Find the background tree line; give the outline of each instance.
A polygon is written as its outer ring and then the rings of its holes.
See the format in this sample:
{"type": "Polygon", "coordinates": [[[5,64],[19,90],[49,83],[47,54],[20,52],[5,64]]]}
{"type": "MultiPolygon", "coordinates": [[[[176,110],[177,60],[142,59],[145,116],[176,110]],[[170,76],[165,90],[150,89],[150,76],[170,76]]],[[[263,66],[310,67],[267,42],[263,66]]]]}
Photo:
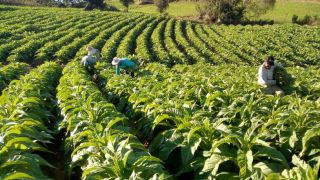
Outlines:
{"type": "MultiPolygon", "coordinates": [[[[203,21],[211,23],[212,22],[216,23],[233,24],[238,24],[248,20],[251,17],[258,17],[274,7],[276,0],[198,0],[202,2],[196,7],[197,13],[198,18],[203,21]]],[[[106,0],[0,0],[0,3],[4,4],[25,5],[43,5],[47,6],[70,7],[76,7],[83,8],[86,10],[98,9],[113,10],[117,10],[108,5],[106,0]]],[[[164,13],[167,8],[172,0],[153,0],[153,2],[157,8],[160,13],[164,13]]],[[[129,4],[134,2],[134,0],[119,0],[126,9],[124,10],[128,11],[129,4]]]]}
{"type": "Polygon", "coordinates": [[[104,0],[0,0],[0,4],[15,5],[29,5],[36,6],[34,5],[47,6],[66,7],[76,7],[81,8],[85,7],[89,5],[91,9],[96,8],[103,8],[104,6],[104,0]]]}

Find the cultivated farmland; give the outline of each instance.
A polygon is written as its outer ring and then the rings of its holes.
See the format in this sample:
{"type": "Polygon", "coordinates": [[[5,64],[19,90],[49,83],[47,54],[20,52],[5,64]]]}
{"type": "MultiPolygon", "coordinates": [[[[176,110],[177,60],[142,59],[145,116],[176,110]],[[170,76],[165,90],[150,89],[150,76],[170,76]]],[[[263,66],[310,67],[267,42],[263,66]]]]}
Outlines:
{"type": "Polygon", "coordinates": [[[319,179],[320,153],[320,28],[294,25],[241,26],[207,25],[167,17],[132,13],[102,12],[98,11],[86,12],[74,9],[59,9],[0,6],[0,133],[0,179],[104,179],[177,179],[181,178],[206,179],[319,179]],[[281,87],[287,92],[285,97],[265,95],[257,82],[257,70],[263,59],[270,54],[287,69],[291,82],[281,87]],[[135,79],[125,75],[118,76],[110,62],[114,56],[129,58],[140,64],[135,79]],[[89,45],[101,50],[102,60],[96,64],[97,77],[93,78],[80,64],[81,58],[88,53],[85,48],[89,45]]]}

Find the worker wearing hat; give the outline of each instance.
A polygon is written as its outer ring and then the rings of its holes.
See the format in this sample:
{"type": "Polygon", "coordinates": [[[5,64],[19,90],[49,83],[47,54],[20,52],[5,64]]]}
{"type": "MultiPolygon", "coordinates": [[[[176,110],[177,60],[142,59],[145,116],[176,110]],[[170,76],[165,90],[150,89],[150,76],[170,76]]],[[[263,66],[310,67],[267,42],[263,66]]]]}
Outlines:
{"type": "Polygon", "coordinates": [[[133,76],[134,78],[134,71],[136,70],[136,66],[135,62],[132,61],[126,58],[122,58],[114,57],[112,61],[112,65],[115,65],[116,67],[116,74],[119,75],[120,75],[120,69],[124,69],[126,73],[126,74],[130,74],[132,78],[133,76]]]}
{"type": "Polygon", "coordinates": [[[99,61],[101,59],[99,50],[96,49],[90,46],[87,47],[88,55],[84,56],[81,61],[81,65],[83,65],[90,73],[94,73],[94,66],[96,63],[96,61],[99,61]]]}

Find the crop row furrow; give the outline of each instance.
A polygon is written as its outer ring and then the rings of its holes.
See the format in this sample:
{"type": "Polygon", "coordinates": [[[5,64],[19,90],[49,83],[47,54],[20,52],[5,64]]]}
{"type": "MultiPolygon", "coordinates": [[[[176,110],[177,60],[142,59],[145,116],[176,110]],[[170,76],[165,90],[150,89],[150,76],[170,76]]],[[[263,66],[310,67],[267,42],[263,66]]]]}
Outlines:
{"type": "Polygon", "coordinates": [[[138,37],[136,41],[136,44],[135,53],[139,62],[151,62],[155,60],[155,55],[151,48],[152,44],[150,41],[150,37],[157,25],[163,21],[163,19],[162,18],[158,18],[148,25],[138,37]]]}
{"type": "Polygon", "coordinates": [[[207,47],[205,44],[206,43],[202,41],[196,33],[193,28],[194,26],[195,25],[190,22],[187,22],[186,25],[186,34],[189,41],[190,42],[192,42],[192,44],[191,46],[198,49],[198,51],[204,55],[206,59],[207,62],[214,64],[220,64],[224,63],[223,61],[208,48],[207,47]]]}
{"type": "Polygon", "coordinates": [[[177,20],[171,19],[167,22],[164,32],[164,43],[170,55],[172,63],[175,64],[180,64],[185,63],[189,64],[190,62],[189,57],[187,57],[184,53],[180,51],[177,44],[174,39],[175,39],[174,31],[175,21],[177,20]]]}
{"type": "Polygon", "coordinates": [[[2,90],[6,88],[12,80],[17,79],[22,75],[26,74],[29,70],[29,65],[25,63],[12,63],[3,67],[0,67],[0,96],[2,91],[2,90]]]}
{"type": "Polygon", "coordinates": [[[42,15],[41,15],[34,13],[29,13],[31,14],[26,13],[22,13],[20,14],[16,14],[12,16],[14,17],[9,17],[1,22],[0,23],[4,25],[5,26],[10,26],[18,24],[24,24],[33,23],[40,20],[40,21],[50,17],[50,14],[42,15]]]}
{"type": "Polygon", "coordinates": [[[209,37],[214,39],[218,44],[229,52],[232,52],[237,58],[233,60],[237,60],[242,62],[246,64],[249,64],[252,57],[249,56],[245,53],[244,53],[238,49],[239,48],[235,46],[228,41],[227,40],[227,39],[223,37],[213,29],[208,27],[209,26],[203,26],[203,28],[209,35],[209,37]]]}
{"type": "Polygon", "coordinates": [[[175,26],[175,31],[174,29],[177,44],[189,57],[190,61],[189,63],[192,64],[199,62],[204,62],[206,61],[205,57],[197,51],[197,49],[187,40],[185,35],[184,30],[186,28],[185,23],[184,21],[178,20],[177,19],[175,26]]]}
{"type": "Polygon", "coordinates": [[[48,157],[51,152],[45,147],[50,143],[53,138],[53,132],[50,127],[53,125],[56,120],[55,115],[51,111],[55,105],[54,94],[56,85],[60,76],[61,69],[57,64],[51,63],[47,63],[33,70],[28,74],[24,76],[18,81],[12,82],[7,89],[4,90],[0,99],[0,132],[1,136],[0,151],[0,179],[45,179],[47,178],[44,173],[42,167],[53,169],[53,167],[45,159],[45,157],[39,156],[40,152],[48,157]]]}
{"type": "Polygon", "coordinates": [[[135,26],[142,22],[146,21],[147,20],[143,20],[144,16],[140,16],[133,22],[124,26],[119,30],[114,33],[106,42],[101,51],[104,61],[111,62],[113,57],[116,56],[117,52],[117,50],[124,36],[135,26]]]}
{"type": "MultiPolygon", "coordinates": [[[[74,25],[73,19],[71,19],[62,24],[56,24],[52,25],[49,29],[40,33],[29,36],[26,38],[20,41],[14,41],[10,43],[0,46],[0,61],[5,61],[10,54],[10,59],[14,61],[17,57],[17,60],[25,60],[20,58],[19,56],[24,54],[24,51],[33,51],[33,50],[29,48],[33,48],[32,46],[33,42],[42,41],[46,38],[50,38],[50,35],[54,29],[57,32],[54,34],[64,33],[65,30],[68,29],[74,25]]],[[[31,55],[26,55],[29,56],[31,55]]]]}
{"type": "Polygon", "coordinates": [[[102,30],[110,27],[111,23],[106,23],[102,21],[95,24],[88,30],[84,33],[82,37],[78,37],[71,43],[67,45],[62,47],[59,51],[56,51],[54,55],[55,59],[61,62],[65,62],[64,63],[74,58],[79,49],[85,45],[97,36],[100,32],[102,30]]]}
{"type": "Polygon", "coordinates": [[[165,170],[160,160],[150,155],[147,150],[134,134],[132,129],[127,125],[129,120],[125,116],[118,112],[114,106],[106,101],[103,95],[95,84],[91,80],[89,74],[76,61],[68,64],[63,71],[63,76],[58,87],[58,98],[61,111],[64,118],[60,128],[67,128],[66,151],[71,157],[71,168],[81,167],[82,173],[82,179],[96,179],[107,178],[134,179],[164,178],[168,178],[168,174],[165,170]]]}
{"type": "Polygon", "coordinates": [[[117,57],[125,57],[132,56],[136,47],[136,40],[137,38],[149,23],[155,20],[154,16],[149,18],[147,18],[139,23],[133,28],[124,36],[117,49],[117,57]]]}
{"type": "Polygon", "coordinates": [[[169,66],[173,66],[174,64],[168,52],[164,43],[164,38],[165,40],[164,33],[164,32],[168,19],[165,19],[165,20],[159,23],[152,33],[151,36],[152,50],[155,54],[156,61],[159,62],[166,64],[169,66]]]}
{"type": "MultiPolygon", "coordinates": [[[[89,41],[88,45],[93,47],[96,49],[101,50],[105,44],[108,39],[117,31],[128,23],[135,20],[137,18],[136,16],[130,17],[122,17],[118,16],[120,17],[114,17],[114,21],[107,22],[110,23],[110,27],[106,28],[105,30],[101,31],[97,37],[90,42],[89,41]]],[[[86,47],[87,46],[83,46],[77,53],[75,57],[79,59],[88,53],[86,47]]]]}
{"type": "Polygon", "coordinates": [[[239,58],[239,57],[234,54],[226,49],[217,41],[212,37],[210,35],[207,31],[204,30],[205,27],[200,25],[196,25],[195,29],[196,31],[203,41],[207,42],[206,44],[216,53],[227,63],[233,63],[240,64],[242,63],[239,58]]]}
{"type": "MultiPolygon", "coordinates": [[[[240,28],[234,29],[234,31],[224,31],[224,28],[218,28],[214,26],[211,26],[211,30],[212,29],[225,41],[224,43],[229,45],[227,47],[231,46],[237,48],[238,50],[238,54],[240,54],[242,58],[246,58],[249,62],[255,62],[262,57],[262,53],[257,51],[257,48],[253,47],[246,43],[248,41],[246,40],[240,40],[238,39],[243,37],[243,33],[240,28]]],[[[232,28],[231,26],[230,29],[232,28]]]]}
{"type": "Polygon", "coordinates": [[[19,23],[12,26],[4,25],[3,25],[1,30],[0,31],[0,41],[2,42],[1,44],[7,43],[13,40],[19,40],[26,37],[26,36],[32,32],[33,33],[37,33],[41,31],[40,27],[45,26],[50,24],[61,23],[62,23],[62,20],[58,21],[53,21],[56,18],[52,17],[48,16],[48,17],[31,20],[27,21],[24,23],[19,23]],[[47,19],[47,18],[52,21],[50,22],[48,22],[47,19]]]}
{"type": "Polygon", "coordinates": [[[101,21],[108,20],[113,17],[108,17],[101,19],[97,19],[96,23],[93,23],[89,21],[89,19],[84,18],[83,22],[79,22],[77,26],[75,26],[70,29],[66,30],[68,34],[54,41],[50,41],[44,44],[41,48],[37,50],[35,57],[36,60],[41,62],[47,60],[51,60],[55,59],[55,56],[54,56],[57,51],[64,46],[66,46],[71,43],[75,39],[84,35],[90,33],[93,28],[101,26],[103,22],[98,22],[101,21]],[[85,28],[81,28],[83,27],[82,25],[85,25],[85,28]],[[82,24],[79,27],[78,25],[82,24]]]}
{"type": "MultiPolygon", "coordinates": [[[[249,67],[240,68],[236,65],[214,66],[209,65],[205,67],[200,63],[192,66],[182,65],[177,65],[170,69],[158,64],[151,63],[137,73],[137,79],[129,76],[116,76],[109,64],[98,64],[98,69],[102,88],[106,96],[122,112],[134,122],[134,126],[141,134],[140,138],[146,141],[152,154],[165,162],[167,167],[178,176],[185,173],[194,175],[193,179],[208,179],[215,176],[222,177],[226,173],[232,173],[233,177],[241,178],[247,176],[253,178],[255,173],[262,172],[265,178],[273,172],[294,171],[299,165],[289,166],[291,158],[297,158],[297,154],[301,155],[299,160],[316,169],[320,152],[313,151],[319,148],[314,146],[318,142],[311,139],[319,138],[319,134],[311,134],[319,129],[319,125],[317,121],[319,108],[319,82],[314,88],[307,86],[312,95],[303,97],[303,93],[300,79],[295,86],[296,92],[284,98],[277,96],[265,96],[253,77],[257,71],[249,67]],[[291,134],[283,134],[289,130],[283,126],[294,128],[289,132],[297,133],[295,143],[288,144],[291,134]],[[279,170],[275,171],[263,165],[273,163],[279,170]],[[229,163],[229,159],[233,162],[225,169],[219,169],[223,163],[229,163]],[[247,161],[242,158],[248,155],[253,160],[247,161]],[[244,166],[244,162],[250,164],[251,168],[244,166]],[[249,170],[249,174],[242,173],[249,170]],[[279,136],[285,139],[278,140],[279,136]],[[302,138],[306,132],[308,135],[302,138]]],[[[313,84],[319,75],[319,71],[311,68],[313,76],[308,82],[313,84]]],[[[290,69],[291,73],[296,74],[305,73],[299,69],[290,69]]]]}

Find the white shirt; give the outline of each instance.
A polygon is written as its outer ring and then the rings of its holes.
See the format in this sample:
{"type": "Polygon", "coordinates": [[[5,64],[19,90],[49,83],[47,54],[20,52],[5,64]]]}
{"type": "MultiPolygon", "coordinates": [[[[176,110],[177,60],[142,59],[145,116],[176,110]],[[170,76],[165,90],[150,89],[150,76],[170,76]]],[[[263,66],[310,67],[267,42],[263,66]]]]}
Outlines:
{"type": "Polygon", "coordinates": [[[276,80],[274,80],[274,71],[275,67],[280,66],[282,65],[275,63],[275,65],[270,67],[269,69],[266,69],[263,64],[260,67],[258,73],[258,83],[263,86],[267,86],[274,85],[276,84],[276,80]]]}
{"type": "Polygon", "coordinates": [[[83,57],[81,61],[81,63],[84,67],[85,66],[91,65],[96,63],[96,58],[95,58],[90,55],[87,55],[83,57]]]}

